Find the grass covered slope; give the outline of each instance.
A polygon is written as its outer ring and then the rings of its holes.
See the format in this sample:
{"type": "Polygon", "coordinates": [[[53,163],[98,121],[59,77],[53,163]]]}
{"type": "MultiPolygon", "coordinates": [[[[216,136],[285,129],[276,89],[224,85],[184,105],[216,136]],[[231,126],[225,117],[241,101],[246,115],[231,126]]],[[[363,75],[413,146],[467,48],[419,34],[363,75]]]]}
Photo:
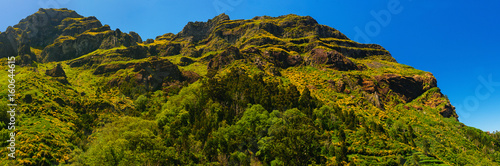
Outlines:
{"type": "MultiPolygon", "coordinates": [[[[0,57],[14,56],[21,62],[16,69],[18,113],[16,117],[16,160],[7,158],[7,142],[0,143],[1,165],[310,165],[497,165],[500,161],[500,134],[486,133],[458,122],[454,108],[441,92],[433,75],[396,62],[389,52],[379,45],[355,43],[337,30],[317,23],[313,18],[294,15],[275,17],[262,16],[247,20],[231,20],[223,14],[205,22],[190,22],[177,34],[169,33],[144,42],[135,32],[125,33],[102,26],[95,17],[84,17],[66,9],[41,9],[38,13],[20,22],[15,30],[18,52],[1,53],[0,57]],[[27,34],[32,23],[50,30],[59,29],[52,37],[29,38],[27,34]],[[27,21],[41,13],[48,13],[58,19],[48,25],[27,21]],[[44,45],[31,44],[35,41],[44,41],[44,45]]],[[[2,90],[0,109],[0,140],[8,140],[7,92],[2,90]]],[[[6,58],[1,61],[0,74],[7,75],[6,58]]],[[[1,33],[0,42],[10,37],[1,33]]],[[[2,84],[9,82],[1,78],[2,84]]]]}

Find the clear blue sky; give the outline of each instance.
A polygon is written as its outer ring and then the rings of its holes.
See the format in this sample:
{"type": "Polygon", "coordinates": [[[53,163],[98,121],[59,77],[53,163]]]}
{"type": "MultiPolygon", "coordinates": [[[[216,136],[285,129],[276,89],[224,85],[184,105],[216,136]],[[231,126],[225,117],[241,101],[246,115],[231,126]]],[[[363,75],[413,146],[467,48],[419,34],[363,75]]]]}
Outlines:
{"type": "Polygon", "coordinates": [[[336,28],[351,38],[359,42],[380,44],[391,52],[398,62],[409,65],[422,70],[432,72],[438,80],[438,85],[449,98],[454,106],[458,106],[457,111],[460,116],[459,120],[467,125],[479,128],[486,131],[500,130],[500,68],[498,63],[500,59],[500,12],[498,12],[500,1],[494,0],[476,2],[464,1],[396,0],[365,1],[357,0],[342,1],[338,0],[321,1],[317,0],[300,1],[294,0],[197,0],[148,0],[140,1],[120,0],[98,0],[0,0],[0,31],[5,31],[7,26],[17,24],[19,20],[35,12],[41,7],[65,7],[76,11],[83,16],[96,16],[103,24],[107,24],[113,28],[120,28],[123,32],[134,31],[140,34],[143,39],[152,38],[169,32],[176,33],[182,30],[183,26],[190,21],[205,21],[223,12],[229,15],[231,19],[248,19],[261,15],[278,16],[292,13],[300,15],[308,15],[313,17],[320,23],[336,28]],[[371,14],[372,11],[376,13],[389,13],[391,18],[388,22],[384,16],[381,22],[371,14]],[[356,31],[357,26],[368,38],[355,37],[360,33],[356,31]],[[481,83],[491,81],[495,83],[481,83]],[[397,7],[388,7],[392,5],[397,7]]]}

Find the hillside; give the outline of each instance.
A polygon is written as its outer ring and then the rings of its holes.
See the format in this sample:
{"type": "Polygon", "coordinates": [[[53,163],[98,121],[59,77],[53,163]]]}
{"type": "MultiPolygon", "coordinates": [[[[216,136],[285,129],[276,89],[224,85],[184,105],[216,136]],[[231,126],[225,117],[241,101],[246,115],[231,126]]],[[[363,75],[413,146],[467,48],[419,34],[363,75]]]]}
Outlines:
{"type": "MultiPolygon", "coordinates": [[[[320,24],[310,16],[287,15],[278,17],[261,16],[246,20],[230,20],[229,16],[222,14],[204,22],[190,22],[177,34],[168,33],[145,41],[135,32],[126,33],[103,24],[95,17],[84,17],[69,9],[41,9],[0,34],[0,82],[4,88],[8,83],[7,57],[16,57],[16,69],[16,159],[8,158],[8,141],[0,143],[1,165],[265,165],[498,165],[500,161],[500,133],[491,134],[462,124],[448,98],[439,89],[437,80],[432,74],[399,63],[381,45],[356,43],[336,29],[320,24]]],[[[9,140],[8,92],[5,87],[0,96],[0,140],[9,140]]]]}

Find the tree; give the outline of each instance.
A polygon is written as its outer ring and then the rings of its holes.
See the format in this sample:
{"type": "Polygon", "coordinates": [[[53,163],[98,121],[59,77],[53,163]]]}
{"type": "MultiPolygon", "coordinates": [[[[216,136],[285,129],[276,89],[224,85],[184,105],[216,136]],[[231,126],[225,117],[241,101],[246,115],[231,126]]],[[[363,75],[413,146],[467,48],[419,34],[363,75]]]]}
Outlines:
{"type": "Polygon", "coordinates": [[[324,130],[330,131],[335,129],[335,125],[339,124],[338,123],[336,120],[337,119],[335,115],[334,116],[334,112],[331,107],[329,107],[325,105],[323,105],[323,106],[317,109],[314,109],[314,114],[313,116],[315,120],[314,123],[319,127],[324,130]]]}
{"type": "Polygon", "coordinates": [[[325,159],[320,154],[321,150],[316,131],[313,126],[309,125],[313,122],[308,117],[297,109],[286,110],[281,121],[272,125],[269,129],[270,136],[272,136],[270,143],[273,148],[271,154],[276,157],[287,165],[306,165],[310,164],[314,161],[316,163],[324,163],[325,159]]]}
{"type": "Polygon", "coordinates": [[[91,144],[88,150],[77,159],[77,162],[81,164],[98,165],[138,165],[142,164],[151,165],[165,165],[167,164],[165,159],[170,157],[165,152],[169,150],[164,145],[162,139],[156,134],[158,129],[156,123],[156,122],[133,117],[122,117],[122,118],[110,124],[108,124],[100,131],[93,134],[96,138],[91,144]]]}
{"type": "Polygon", "coordinates": [[[145,111],[147,106],[148,100],[148,98],[146,96],[142,95],[140,95],[134,102],[136,109],[141,112],[145,111]]]}
{"type": "Polygon", "coordinates": [[[338,137],[341,143],[340,149],[338,149],[336,153],[336,157],[337,163],[348,162],[347,153],[346,137],[345,132],[343,128],[339,129],[338,137]]]}
{"type": "Polygon", "coordinates": [[[317,101],[313,98],[311,96],[309,89],[306,87],[303,91],[299,99],[299,110],[300,110],[306,114],[307,116],[312,117],[313,109],[316,108],[317,108],[317,101]]]}
{"type": "Polygon", "coordinates": [[[430,149],[430,144],[428,140],[426,139],[424,139],[423,142],[423,147],[424,153],[425,155],[429,155],[430,149]]]}
{"type": "Polygon", "coordinates": [[[289,109],[296,108],[298,107],[298,103],[300,96],[300,95],[299,91],[298,91],[296,86],[292,84],[291,83],[285,93],[285,101],[287,102],[286,105],[285,109],[289,109]]]}

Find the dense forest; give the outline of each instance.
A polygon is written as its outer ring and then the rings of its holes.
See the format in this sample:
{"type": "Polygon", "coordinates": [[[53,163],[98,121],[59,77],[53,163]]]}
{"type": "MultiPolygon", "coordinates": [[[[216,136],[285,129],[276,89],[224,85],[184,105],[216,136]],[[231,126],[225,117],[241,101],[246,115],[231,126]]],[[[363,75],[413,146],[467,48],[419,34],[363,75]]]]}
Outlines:
{"type": "MultiPolygon", "coordinates": [[[[230,20],[228,15],[222,14],[205,22],[189,22],[179,34],[168,33],[145,41],[135,32],[126,33],[103,24],[95,17],[84,17],[69,9],[42,9],[0,33],[0,75],[9,75],[7,58],[16,57],[16,101],[18,105],[16,117],[16,159],[8,158],[9,134],[8,91],[0,91],[0,165],[248,165],[498,165],[500,161],[500,132],[488,133],[462,124],[448,98],[441,93],[433,74],[398,63],[381,45],[356,43],[337,30],[318,23],[309,16],[288,15],[277,17],[262,16],[246,20],[230,20]]],[[[9,79],[0,76],[0,83],[5,87],[9,79]]]]}

